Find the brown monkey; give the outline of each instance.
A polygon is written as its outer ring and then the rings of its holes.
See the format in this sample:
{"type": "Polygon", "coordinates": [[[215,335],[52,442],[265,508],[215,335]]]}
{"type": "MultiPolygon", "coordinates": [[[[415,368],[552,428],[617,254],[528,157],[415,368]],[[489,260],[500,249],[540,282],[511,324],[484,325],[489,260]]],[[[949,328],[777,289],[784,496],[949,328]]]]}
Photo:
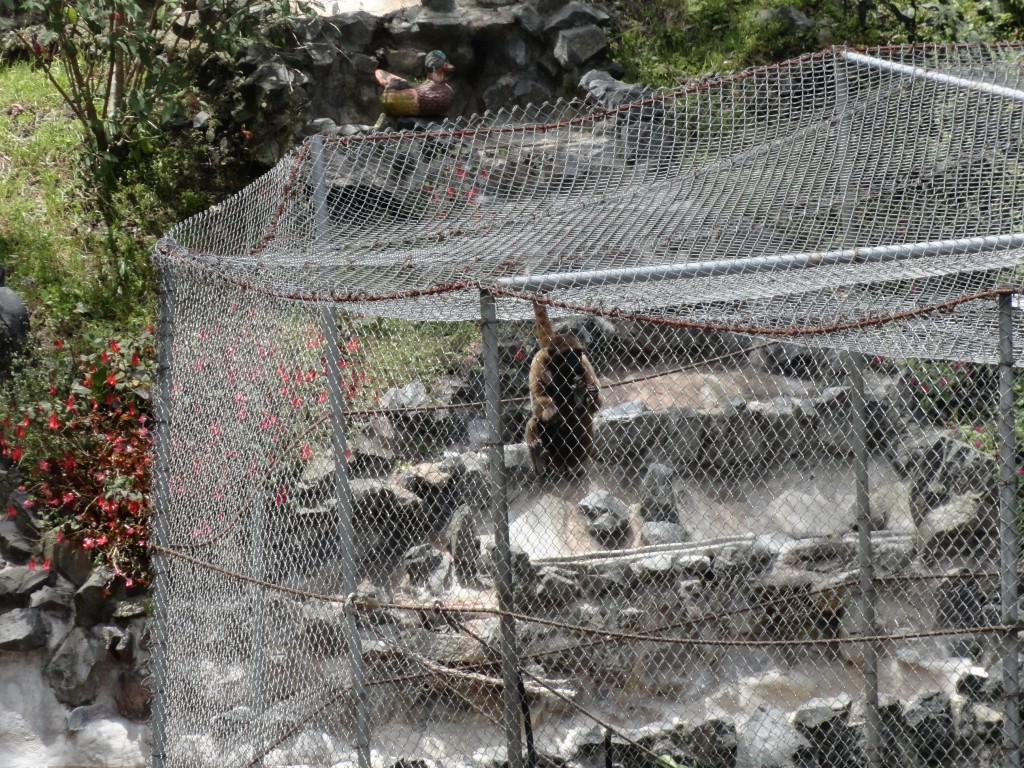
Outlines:
{"type": "Polygon", "coordinates": [[[596,375],[579,340],[572,334],[556,334],[544,307],[535,302],[534,309],[540,344],[540,348],[532,359],[529,377],[531,412],[525,431],[525,442],[536,472],[541,475],[546,471],[558,476],[572,476],[578,474],[590,454],[593,438],[593,417],[600,407],[600,393],[596,375]]]}

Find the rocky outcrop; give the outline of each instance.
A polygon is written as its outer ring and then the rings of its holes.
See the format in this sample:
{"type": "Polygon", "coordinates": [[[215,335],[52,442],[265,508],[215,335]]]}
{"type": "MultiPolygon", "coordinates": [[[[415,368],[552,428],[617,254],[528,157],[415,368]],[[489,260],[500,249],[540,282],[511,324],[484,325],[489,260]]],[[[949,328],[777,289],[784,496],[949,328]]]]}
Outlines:
{"type": "Polygon", "coordinates": [[[8,492],[8,513],[0,523],[0,679],[3,691],[0,703],[0,765],[21,768],[32,766],[86,766],[98,768],[133,768],[147,764],[150,754],[150,717],[149,655],[145,640],[150,627],[142,597],[130,597],[112,587],[112,572],[104,567],[91,568],[85,556],[85,567],[59,543],[60,557],[54,557],[54,536],[40,534],[41,523],[33,508],[17,490],[8,492]]]}
{"type": "Polygon", "coordinates": [[[529,0],[522,2],[479,0],[416,3],[378,16],[362,11],[335,13],[334,4],[324,3],[320,14],[303,20],[295,29],[295,43],[274,60],[267,51],[251,50],[227,72],[235,79],[223,87],[234,98],[232,118],[252,135],[251,145],[257,157],[268,164],[277,160],[302,133],[346,134],[363,130],[376,121],[381,112],[374,69],[383,68],[415,79],[422,71],[423,54],[432,49],[443,49],[456,69],[452,82],[456,94],[450,117],[465,116],[573,96],[581,74],[599,67],[620,75],[622,70],[609,59],[610,45],[604,30],[613,19],[602,5],[568,0],[529,0]],[[298,110],[303,118],[296,123],[294,115],[298,110]]]}

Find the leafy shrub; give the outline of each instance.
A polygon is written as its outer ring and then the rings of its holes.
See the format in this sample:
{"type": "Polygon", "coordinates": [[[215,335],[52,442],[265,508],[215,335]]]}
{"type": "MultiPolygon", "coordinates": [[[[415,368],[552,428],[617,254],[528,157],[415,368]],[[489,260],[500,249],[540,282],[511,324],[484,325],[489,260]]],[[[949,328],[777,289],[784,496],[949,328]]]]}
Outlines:
{"type": "Polygon", "coordinates": [[[36,384],[34,398],[30,385],[25,392],[12,391],[0,441],[0,453],[18,467],[25,481],[24,489],[44,520],[60,530],[58,535],[74,541],[112,567],[128,587],[143,586],[149,581],[148,562],[151,423],[149,400],[153,382],[154,356],[152,332],[148,329],[139,334],[91,340],[84,351],[71,352],[59,338],[54,343],[53,353],[39,358],[30,381],[36,384]],[[45,396],[38,397],[41,380],[50,382],[45,396]]]}

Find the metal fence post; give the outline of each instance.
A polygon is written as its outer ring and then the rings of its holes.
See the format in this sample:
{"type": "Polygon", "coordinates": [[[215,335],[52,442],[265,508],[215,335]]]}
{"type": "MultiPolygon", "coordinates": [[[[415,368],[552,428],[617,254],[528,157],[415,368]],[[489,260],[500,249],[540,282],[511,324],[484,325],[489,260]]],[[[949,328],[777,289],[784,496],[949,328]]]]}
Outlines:
{"type": "MultiPolygon", "coordinates": [[[[341,361],[339,341],[337,309],[334,304],[324,303],[321,309],[321,327],[326,343],[326,359],[331,412],[332,451],[335,469],[336,519],[343,592],[347,595],[353,596],[359,584],[355,561],[351,495],[348,480],[345,402],[341,380],[341,361]]],[[[344,628],[352,669],[352,689],[355,707],[355,743],[359,768],[369,768],[371,743],[365,665],[360,637],[352,605],[347,600],[344,611],[344,628]]],[[[328,224],[328,213],[326,209],[327,185],[323,139],[319,134],[310,138],[312,153],[312,198],[316,245],[325,243],[328,224]]]]}
{"type": "MultiPolygon", "coordinates": [[[[336,517],[336,533],[338,540],[343,592],[350,596],[354,594],[358,586],[354,550],[354,530],[352,520],[352,503],[347,471],[344,398],[340,378],[341,364],[336,307],[325,304],[322,309],[322,326],[327,348],[326,354],[331,420],[332,450],[335,469],[336,517]]],[[[355,743],[359,768],[370,768],[370,734],[364,657],[357,625],[351,602],[346,600],[343,621],[352,670],[352,689],[355,707],[355,743]]]]}
{"type": "MultiPolygon", "coordinates": [[[[865,638],[875,635],[875,590],[871,531],[866,412],[863,369],[861,357],[850,353],[847,357],[851,398],[851,429],[853,438],[858,538],[861,633],[865,638]]],[[[878,648],[875,641],[862,641],[864,693],[865,697],[865,748],[868,768],[882,768],[881,755],[881,727],[878,703],[878,648]]]]}
{"type": "Polygon", "coordinates": [[[1016,459],[1014,409],[1013,294],[1008,291],[998,296],[999,340],[999,411],[998,432],[1000,557],[1001,561],[1001,605],[1002,623],[1011,628],[1004,636],[1003,651],[1003,686],[1005,697],[1004,765],[1008,768],[1021,768],[1021,739],[1019,647],[1018,572],[1019,539],[1016,506],[1016,459]]]}
{"type": "Polygon", "coordinates": [[[519,683],[519,653],[514,620],[510,613],[513,607],[513,580],[502,429],[500,366],[497,330],[497,314],[495,298],[489,291],[481,290],[481,308],[486,420],[488,425],[488,452],[491,480],[491,505],[495,544],[496,587],[500,618],[502,669],[505,711],[505,725],[509,768],[522,768],[521,711],[519,683]]]}
{"type": "MultiPolygon", "coordinates": [[[[161,270],[158,293],[157,346],[157,383],[154,402],[153,492],[152,530],[156,544],[165,545],[169,542],[167,526],[170,496],[168,482],[171,423],[171,373],[173,369],[174,294],[175,278],[170,269],[165,267],[161,270]]],[[[169,629],[167,621],[168,556],[155,549],[152,554],[155,576],[153,590],[154,613],[153,618],[154,635],[152,660],[153,696],[151,711],[152,747],[152,768],[163,768],[166,764],[166,734],[167,638],[169,629]]]]}

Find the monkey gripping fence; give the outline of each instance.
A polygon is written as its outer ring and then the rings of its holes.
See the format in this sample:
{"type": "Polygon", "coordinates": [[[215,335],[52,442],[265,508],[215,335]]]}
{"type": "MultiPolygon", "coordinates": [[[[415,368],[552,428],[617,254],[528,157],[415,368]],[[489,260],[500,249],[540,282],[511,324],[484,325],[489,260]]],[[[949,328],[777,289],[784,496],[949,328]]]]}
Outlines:
{"type": "Polygon", "coordinates": [[[174,229],[154,250],[162,279],[155,528],[154,759],[157,766],[661,765],[712,768],[779,766],[1020,766],[1018,567],[1014,369],[1022,320],[1014,298],[1024,260],[1024,49],[1011,45],[835,50],[671,92],[624,91],[594,80],[591,99],[468,118],[417,133],[312,138],[240,195],[174,229]],[[523,443],[534,341],[533,299],[582,341],[601,381],[597,414],[585,473],[566,478],[534,468],[523,443]]]}

